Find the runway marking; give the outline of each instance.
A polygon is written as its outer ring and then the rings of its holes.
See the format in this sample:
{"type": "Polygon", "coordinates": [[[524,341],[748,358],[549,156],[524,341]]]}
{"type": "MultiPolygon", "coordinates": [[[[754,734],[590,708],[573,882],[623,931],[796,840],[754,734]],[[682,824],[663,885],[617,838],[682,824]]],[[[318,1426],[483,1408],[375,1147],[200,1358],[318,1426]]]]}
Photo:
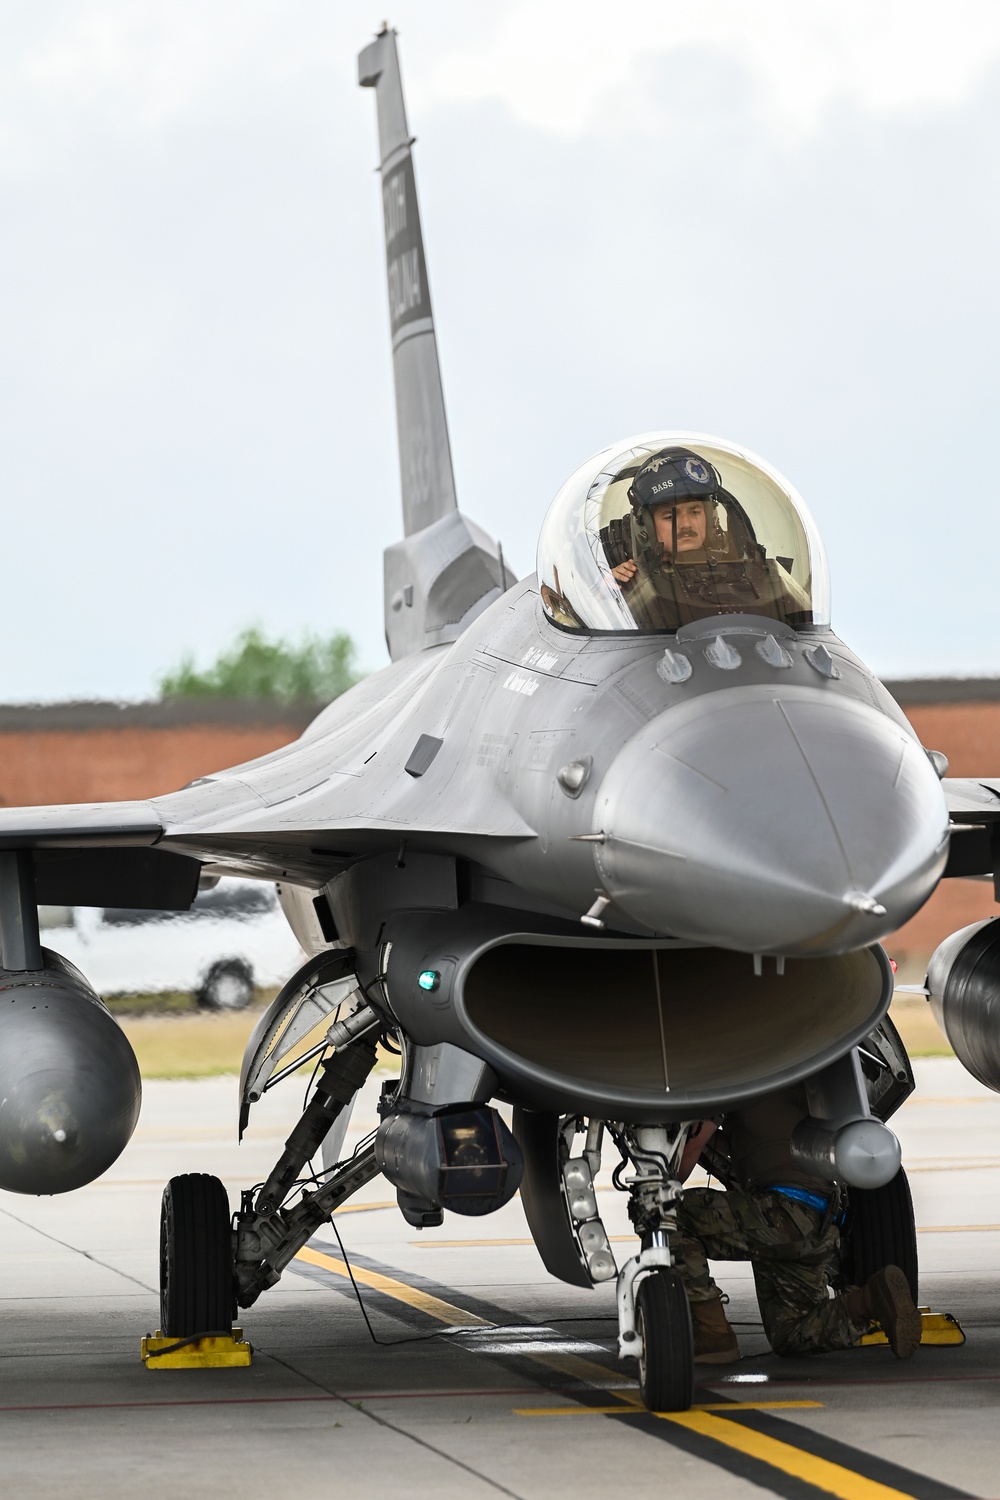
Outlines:
{"type": "MultiPolygon", "coordinates": [[[[451,1327],[489,1327],[487,1320],[396,1279],[352,1264],[354,1280],[422,1312],[451,1327]]],[[[305,1247],[298,1252],[297,1259],[350,1279],[350,1274],[344,1262],[309,1247],[305,1247]]]]}
{"type": "Polygon", "coordinates": [[[976,1225],[918,1226],[917,1233],[955,1233],[978,1232],[1000,1232],[1000,1224],[979,1224],[976,1225]]]}
{"type": "MultiPolygon", "coordinates": [[[[808,1409],[822,1408],[824,1403],[812,1400],[774,1400],[764,1401],[709,1403],[695,1403],[691,1410],[713,1412],[718,1411],[731,1412],[735,1410],[808,1409]]],[[[527,1416],[626,1415],[628,1410],[621,1406],[589,1407],[561,1407],[517,1408],[514,1414],[527,1416]]]]}
{"type": "MultiPolygon", "coordinates": [[[[788,1500],[819,1500],[832,1494],[840,1500],[968,1500],[967,1493],[782,1418],[778,1409],[821,1407],[817,1401],[713,1401],[681,1413],[651,1413],[642,1405],[637,1388],[620,1389],[611,1370],[566,1348],[554,1348],[544,1337],[554,1331],[544,1325],[505,1325],[467,1312],[429,1290],[417,1288],[377,1270],[369,1258],[367,1266],[354,1267],[355,1279],[446,1324],[466,1350],[524,1359],[582,1382],[591,1390],[566,1393],[578,1412],[613,1416],[651,1436],[658,1436],[702,1461],[717,1466],[788,1500]],[[606,1409],[592,1398],[613,1393],[615,1404],[606,1409]]],[[[345,1262],[310,1247],[300,1251],[298,1258],[347,1279],[345,1262]]],[[[523,1413],[563,1415],[563,1409],[530,1408],[523,1413]]],[[[573,1340],[580,1347],[606,1352],[602,1346],[573,1340]]]]}
{"type": "MultiPolygon", "coordinates": [[[[510,1238],[492,1238],[433,1240],[425,1239],[409,1242],[412,1246],[422,1249],[449,1248],[506,1247],[523,1247],[534,1246],[534,1240],[529,1237],[512,1237],[510,1238]]],[[[608,1236],[611,1243],[635,1243],[636,1238],[635,1234],[608,1236]]]]}
{"type": "Polygon", "coordinates": [[[333,1211],[335,1215],[391,1209],[398,1206],[396,1200],[386,1200],[388,1201],[367,1202],[343,1205],[333,1211]]]}
{"type": "MultiPolygon", "coordinates": [[[[684,1413],[656,1413],[657,1419],[669,1422],[687,1431],[710,1439],[824,1492],[835,1495],[841,1500],[914,1500],[914,1487],[902,1490],[869,1478],[858,1472],[806,1451],[792,1444],[705,1411],[692,1410],[684,1413]]],[[[732,1414],[737,1414],[741,1408],[735,1407],[732,1414]]]]}

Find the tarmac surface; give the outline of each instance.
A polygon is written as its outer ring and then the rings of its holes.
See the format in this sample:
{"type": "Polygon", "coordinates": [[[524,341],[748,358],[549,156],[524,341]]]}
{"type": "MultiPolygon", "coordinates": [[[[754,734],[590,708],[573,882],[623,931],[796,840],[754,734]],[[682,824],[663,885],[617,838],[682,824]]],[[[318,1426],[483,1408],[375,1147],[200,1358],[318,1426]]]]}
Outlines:
{"type": "MultiPolygon", "coordinates": [[[[442,1228],[418,1234],[401,1219],[386,1183],[379,1178],[335,1217],[372,1330],[362,1315],[332,1226],[320,1231],[306,1255],[242,1319],[255,1352],[250,1370],[151,1371],[139,1361],[139,1337],[157,1327],[158,1202],[167,1177],[182,1171],[214,1171],[227,1183],[233,1202],[271,1167],[299,1108],[301,1083],[282,1084],[258,1106],[243,1146],[235,1144],[235,1079],[147,1083],[143,1115],[133,1142],[111,1172],[87,1189],[57,1200],[0,1195],[3,1333],[0,1351],[0,1492],[23,1497],[214,1496],[227,1492],[286,1497],[314,1490],[339,1497],[575,1497],[664,1494],[690,1500],[776,1495],[798,1500],[832,1494],[854,1500],[1000,1495],[1000,1098],[979,1087],[951,1058],[917,1062],[918,1092],[896,1117],[921,1229],[921,1301],[958,1317],[968,1337],[964,1347],[923,1348],[906,1364],[881,1347],[795,1360],[774,1358],[763,1339],[748,1265],[718,1267],[744,1355],[738,1366],[704,1367],[693,1412],[660,1418],[638,1409],[634,1378],[614,1357],[616,1322],[612,1287],[583,1292],[548,1278],[529,1239],[518,1200],[486,1220],[448,1216],[442,1228]]],[[[622,1200],[602,1173],[601,1207],[620,1262],[634,1251],[622,1200]]],[[[377,1082],[370,1083],[355,1112],[349,1144],[374,1126],[377,1082]]]]}

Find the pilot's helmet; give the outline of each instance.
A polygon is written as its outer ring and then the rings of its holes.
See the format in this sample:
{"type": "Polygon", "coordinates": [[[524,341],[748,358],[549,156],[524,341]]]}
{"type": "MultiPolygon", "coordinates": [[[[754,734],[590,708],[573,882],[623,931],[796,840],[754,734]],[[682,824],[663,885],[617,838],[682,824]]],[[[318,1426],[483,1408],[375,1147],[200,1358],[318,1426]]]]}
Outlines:
{"type": "MultiPolygon", "coordinates": [[[[725,541],[717,509],[718,497],[724,493],[719,474],[715,467],[691,450],[680,446],[670,446],[659,450],[644,462],[635,475],[627,493],[631,506],[632,555],[643,566],[656,569],[664,554],[664,549],[657,541],[652,512],[660,505],[673,505],[698,500],[704,503],[706,519],[706,551],[711,554],[725,549],[725,541]]],[[[698,556],[703,558],[706,553],[699,551],[698,556]]]]}
{"type": "Polygon", "coordinates": [[[671,446],[660,450],[645,461],[636,473],[627,495],[635,512],[661,504],[673,504],[692,499],[711,500],[721,487],[721,481],[717,470],[691,450],[678,446],[671,446]]]}

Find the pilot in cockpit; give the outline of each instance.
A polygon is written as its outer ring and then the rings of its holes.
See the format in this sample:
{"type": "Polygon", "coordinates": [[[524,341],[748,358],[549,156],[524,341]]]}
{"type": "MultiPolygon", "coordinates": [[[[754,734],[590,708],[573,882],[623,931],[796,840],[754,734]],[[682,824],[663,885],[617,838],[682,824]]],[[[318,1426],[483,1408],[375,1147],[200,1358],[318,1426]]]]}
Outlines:
{"type": "Polygon", "coordinates": [[[751,613],[799,623],[809,603],[780,561],[768,558],[740,501],[724,489],[717,469],[692,450],[676,445],[659,450],[638,467],[628,491],[631,512],[602,529],[602,540],[611,571],[640,629],[673,630],[693,620],[723,613],[751,613]]]}

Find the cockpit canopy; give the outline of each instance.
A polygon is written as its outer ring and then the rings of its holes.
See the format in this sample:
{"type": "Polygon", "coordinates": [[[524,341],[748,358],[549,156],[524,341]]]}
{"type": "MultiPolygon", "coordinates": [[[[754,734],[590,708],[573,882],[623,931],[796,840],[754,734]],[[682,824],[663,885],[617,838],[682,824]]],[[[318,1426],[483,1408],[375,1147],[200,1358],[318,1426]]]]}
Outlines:
{"type": "Polygon", "coordinates": [[[601,452],[573,474],[557,495],[542,526],[538,552],[538,574],[542,604],[549,619],[564,629],[587,633],[636,631],[671,632],[692,621],[721,614],[746,613],[780,620],[795,628],[829,622],[829,583],[826,557],[815,523],[795,490],[765,462],[718,439],[665,431],[640,437],[601,452]]]}

